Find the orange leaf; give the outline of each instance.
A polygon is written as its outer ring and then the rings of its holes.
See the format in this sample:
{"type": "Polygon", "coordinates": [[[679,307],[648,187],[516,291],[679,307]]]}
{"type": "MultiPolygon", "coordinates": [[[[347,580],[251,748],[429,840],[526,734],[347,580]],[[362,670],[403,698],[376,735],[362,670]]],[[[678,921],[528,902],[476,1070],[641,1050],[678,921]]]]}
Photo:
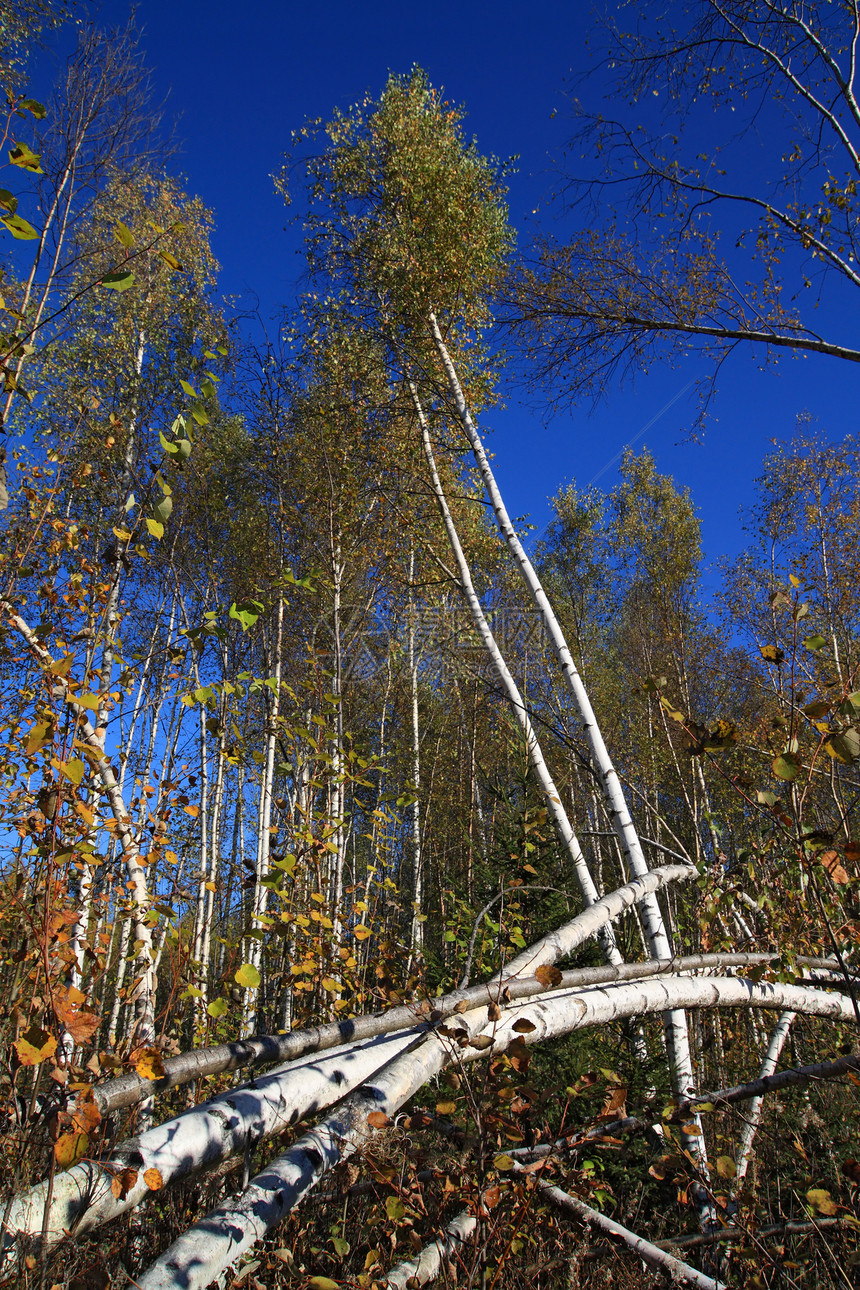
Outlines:
{"type": "Polygon", "coordinates": [[[542,965],[535,971],[535,976],[540,983],[548,988],[552,988],[558,985],[562,980],[562,973],[555,965],[542,965]]]}
{"type": "Polygon", "coordinates": [[[615,1118],[622,1117],[626,1114],[625,1107],[627,1092],[626,1088],[622,1087],[612,1089],[608,1089],[604,1106],[602,1110],[601,1117],[610,1117],[615,1118]]]}
{"type": "Polygon", "coordinates": [[[100,1024],[100,1015],[80,1007],[86,1000],[86,996],[74,986],[55,992],[53,1003],[54,1011],[58,1020],[69,1033],[76,1044],[83,1044],[90,1038],[100,1024]]]}
{"type": "Polygon", "coordinates": [[[131,1168],[126,1168],[115,1174],[111,1181],[111,1191],[115,1198],[119,1200],[124,1200],[128,1194],[135,1185],[138,1177],[138,1170],[131,1168]]]}
{"type": "Polygon", "coordinates": [[[373,1111],[367,1117],[367,1122],[370,1127],[375,1128],[384,1128],[391,1124],[391,1119],[386,1113],[379,1111],[373,1111]]]}
{"type": "Polygon", "coordinates": [[[88,1133],[99,1125],[102,1118],[100,1109],[94,1098],[92,1087],[80,1091],[76,1099],[73,1112],[73,1126],[78,1130],[88,1133]]]}
{"type": "Polygon", "coordinates": [[[850,876],[839,861],[838,853],[834,850],[829,850],[822,853],[820,857],[820,862],[827,871],[832,880],[836,884],[845,884],[850,882],[850,876]]]}
{"type": "Polygon", "coordinates": [[[151,1167],[144,1172],[143,1178],[149,1190],[154,1191],[160,1190],[163,1186],[163,1179],[159,1170],[155,1167],[151,1167]]]}

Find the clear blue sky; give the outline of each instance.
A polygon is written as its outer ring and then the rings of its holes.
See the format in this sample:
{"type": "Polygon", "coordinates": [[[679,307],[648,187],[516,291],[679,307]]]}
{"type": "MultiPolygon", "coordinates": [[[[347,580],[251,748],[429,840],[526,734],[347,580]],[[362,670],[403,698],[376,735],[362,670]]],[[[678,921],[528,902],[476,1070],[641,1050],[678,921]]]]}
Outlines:
{"type": "MultiPolygon", "coordinates": [[[[401,72],[418,62],[448,97],[467,106],[467,127],[484,151],[503,157],[519,154],[519,173],[511,179],[511,218],[524,244],[540,223],[562,237],[568,226],[547,200],[558,183],[555,165],[571,126],[565,95],[572,81],[586,69],[601,37],[587,7],[560,0],[439,0],[423,5],[371,0],[359,5],[336,0],[320,5],[274,0],[142,0],[137,11],[158,97],[169,95],[167,112],[177,118],[182,151],[178,161],[191,189],[216,212],[215,250],[222,266],[222,290],[249,303],[257,296],[264,317],[293,300],[303,265],[300,236],[271,185],[294,127],[382,88],[389,70],[401,72]]],[[[513,514],[529,513],[540,529],[549,519],[548,497],[565,481],[615,483],[616,467],[604,468],[631,440],[652,450],[660,469],[689,485],[702,515],[707,560],[736,553],[745,542],[737,512],[751,497],[751,484],[772,441],[791,436],[797,415],[806,409],[834,439],[855,428],[860,400],[860,373],[854,365],[823,357],[789,358],[762,372],[759,356],[739,352],[724,368],[703,447],[683,440],[696,408],[691,389],[660,416],[661,409],[706,369],[693,359],[654,371],[627,390],[613,391],[595,413],[588,406],[550,421],[509,391],[507,410],[490,418],[500,481],[513,514]]],[[[125,20],[127,0],[105,0],[100,13],[106,26],[125,20]]],[[[726,123],[714,118],[714,139],[726,132],[726,123]]]]}

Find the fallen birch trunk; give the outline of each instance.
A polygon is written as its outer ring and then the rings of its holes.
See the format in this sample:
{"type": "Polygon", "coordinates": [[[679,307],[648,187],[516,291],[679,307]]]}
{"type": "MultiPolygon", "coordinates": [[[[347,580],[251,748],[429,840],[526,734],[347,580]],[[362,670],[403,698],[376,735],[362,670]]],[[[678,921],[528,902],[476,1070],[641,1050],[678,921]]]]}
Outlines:
{"type": "Polygon", "coordinates": [[[203,1103],[117,1147],[103,1161],[84,1161],[44,1182],[12,1201],[7,1220],[7,1242],[17,1234],[43,1237],[51,1245],[67,1234],[83,1234],[137,1206],[150,1190],[156,1190],[252,1149],[259,1141],[282,1132],[305,1117],[325,1109],[364,1080],[415,1038],[407,1032],[338,1049],[322,1059],[299,1061],[203,1103]],[[124,1180],[120,1197],[113,1193],[112,1184],[117,1176],[124,1180]],[[45,1209],[50,1195],[49,1222],[45,1225],[45,1209]]]}
{"type": "Polygon", "coordinates": [[[555,991],[508,1010],[499,1023],[489,1023],[484,1008],[465,1012],[443,1033],[420,1037],[341,1103],[336,1110],[252,1180],[247,1189],[230,1203],[219,1208],[188,1230],[138,1279],[139,1290],[203,1290],[255,1244],[311,1191],[325,1172],[372,1139],[368,1116],[374,1111],[390,1118],[452,1059],[475,1060],[504,1052],[516,1038],[533,1045],[582,1028],[666,1011],[670,1008],[750,1007],[772,1010],[788,1010],[844,1022],[853,1019],[852,1005],[840,995],[778,983],[757,983],[738,978],[697,977],[639,982],[581,992],[555,991]],[[527,1020],[534,1029],[521,1035],[512,1027],[527,1020]]]}
{"type": "Polygon", "coordinates": [[[455,1257],[472,1235],[477,1226],[477,1217],[468,1211],[463,1211],[447,1224],[443,1232],[425,1247],[416,1258],[401,1262],[388,1272],[381,1283],[393,1290],[411,1290],[415,1285],[422,1286],[430,1283],[437,1278],[445,1264],[455,1257]]]}
{"type": "MultiPolygon", "coordinates": [[[[543,1180],[537,1178],[536,1186],[546,1198],[559,1209],[575,1215],[586,1224],[597,1228],[608,1236],[621,1240],[629,1249],[650,1266],[668,1276],[673,1284],[695,1287],[699,1290],[724,1290],[726,1283],[718,1282],[654,1244],[639,1236],[578,1198],[543,1180]]],[[[514,1172],[520,1172],[522,1167],[518,1167],[514,1172]]]]}
{"type": "MultiPolygon", "coordinates": [[[[412,1041],[409,1034],[375,1039],[362,1049],[353,1041],[316,1062],[301,1059],[250,1084],[211,1099],[114,1150],[108,1161],[81,1163],[13,1200],[8,1220],[8,1232],[42,1236],[52,1244],[72,1229],[81,1232],[96,1227],[135,1206],[148,1193],[147,1174],[159,1187],[245,1151],[248,1144],[274,1135],[298,1121],[331,1105],[372,1073],[383,1062],[412,1041]],[[136,1172],[133,1181],[119,1197],[113,1195],[112,1179],[128,1170],[136,1172]],[[50,1222],[45,1226],[44,1211],[50,1195],[50,1222]]],[[[564,942],[540,941],[540,962],[547,962],[563,943],[567,953],[628,906],[636,895],[636,884],[629,884],[576,917],[566,926],[564,942]]],[[[448,996],[450,1013],[456,1013],[472,995],[485,1006],[499,998],[501,987],[492,983],[448,996]]],[[[687,870],[671,866],[652,872],[645,881],[654,887],[687,870]]],[[[526,995],[540,995],[546,987],[534,978],[510,985],[526,995]]],[[[413,1027],[419,1018],[414,1010],[401,1009],[399,1018],[413,1027]]],[[[442,1017],[432,1014],[434,1023],[442,1017]]]]}
{"type": "MultiPolygon", "coordinates": [[[[131,1070],[94,1088],[93,1095],[103,1117],[158,1093],[228,1071],[285,1063],[346,1044],[359,1042],[410,1027],[425,1018],[431,1004],[422,1000],[414,1005],[401,1005],[382,1013],[370,1014],[283,1034],[260,1035],[249,1039],[197,1049],[163,1060],[165,1076],[151,1081],[131,1070]]],[[[765,965],[781,958],[777,953],[742,952],[738,953],[708,953],[669,959],[580,969],[563,972],[560,987],[586,987],[667,974],[711,969],[765,965]]],[[[486,984],[458,989],[431,1002],[433,1015],[450,1015],[463,1001],[473,1006],[498,1000],[499,985],[486,984]]],[[[541,992],[545,988],[535,979],[521,977],[504,981],[510,999],[521,999],[541,992]]],[[[836,974],[840,967],[835,960],[798,957],[797,965],[836,974]]],[[[665,874],[665,870],[653,870],[652,874],[665,874]]],[[[832,984],[838,988],[840,981],[834,977],[832,984]]]]}

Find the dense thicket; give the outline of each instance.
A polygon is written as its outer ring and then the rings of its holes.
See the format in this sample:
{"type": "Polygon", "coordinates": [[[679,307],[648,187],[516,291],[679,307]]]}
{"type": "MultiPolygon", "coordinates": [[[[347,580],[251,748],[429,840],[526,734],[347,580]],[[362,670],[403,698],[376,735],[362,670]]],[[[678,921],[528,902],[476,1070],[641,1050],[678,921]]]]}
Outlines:
{"type": "MultiPolygon", "coordinates": [[[[0,1283],[33,1286],[204,1286],[218,1275],[248,1285],[568,1285],[648,1285],[664,1275],[702,1286],[851,1286],[856,1276],[857,1007],[853,974],[859,936],[858,443],[798,435],[763,464],[748,551],[726,571],[720,605],[704,603],[697,508],[647,451],[627,454],[611,491],[560,490],[550,527],[527,555],[502,506],[472,416],[491,418],[496,379],[482,335],[513,254],[500,173],[462,135],[462,118],[417,70],[297,139],[290,167],[305,166],[311,288],[279,342],[257,347],[224,320],[209,239],[213,216],[171,175],[149,115],[133,33],[86,33],[51,109],[9,90],[14,144],[5,193],[2,352],[9,451],[2,548],[0,906],[5,1242],[0,1283]],[[761,1100],[714,1091],[840,1057],[761,1100]]],[[[34,5],[15,10],[29,38],[63,13],[34,5]]],[[[7,79],[28,39],[12,30],[7,79]]]]}

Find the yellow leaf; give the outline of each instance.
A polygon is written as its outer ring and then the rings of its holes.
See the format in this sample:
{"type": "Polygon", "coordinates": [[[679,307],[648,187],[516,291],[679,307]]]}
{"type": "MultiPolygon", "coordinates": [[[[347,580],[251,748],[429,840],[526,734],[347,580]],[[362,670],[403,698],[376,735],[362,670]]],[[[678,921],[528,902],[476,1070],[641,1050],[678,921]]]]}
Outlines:
{"type": "Polygon", "coordinates": [[[365,924],[358,924],[351,930],[356,939],[361,940],[365,939],[372,935],[371,931],[365,924]]]}
{"type": "Polygon", "coordinates": [[[59,1136],[54,1145],[54,1153],[57,1164],[62,1168],[69,1168],[86,1153],[89,1143],[88,1135],[83,1132],[68,1132],[59,1136]]]}
{"type": "Polygon", "coordinates": [[[75,801],[74,808],[76,812],[84,821],[88,826],[92,826],[95,822],[95,814],[87,805],[79,801],[75,801]]]}
{"type": "Polygon", "coordinates": [[[839,1208],[838,1204],[834,1202],[828,1190],[817,1188],[807,1190],[806,1198],[810,1205],[821,1213],[830,1216],[836,1214],[839,1208]]]}
{"type": "Polygon", "coordinates": [[[135,1070],[143,1079],[156,1080],[163,1078],[165,1074],[161,1053],[157,1048],[147,1047],[139,1050],[135,1053],[135,1070]]]}
{"type": "Polygon", "coordinates": [[[245,963],[236,970],[234,978],[238,985],[248,988],[255,988],[259,986],[260,982],[260,974],[257,968],[251,963],[245,963]]]}
{"type": "Polygon", "coordinates": [[[23,1033],[13,1045],[21,1065],[26,1066],[36,1065],[53,1056],[57,1048],[57,1040],[48,1032],[33,1024],[28,1030],[23,1033]]]}
{"type": "Polygon", "coordinates": [[[97,711],[100,704],[100,695],[93,693],[85,693],[72,696],[70,700],[78,706],[91,710],[97,711]]]}
{"type": "Polygon", "coordinates": [[[189,804],[183,808],[185,812],[191,816],[196,818],[199,814],[199,807],[193,804],[189,804]]]}

